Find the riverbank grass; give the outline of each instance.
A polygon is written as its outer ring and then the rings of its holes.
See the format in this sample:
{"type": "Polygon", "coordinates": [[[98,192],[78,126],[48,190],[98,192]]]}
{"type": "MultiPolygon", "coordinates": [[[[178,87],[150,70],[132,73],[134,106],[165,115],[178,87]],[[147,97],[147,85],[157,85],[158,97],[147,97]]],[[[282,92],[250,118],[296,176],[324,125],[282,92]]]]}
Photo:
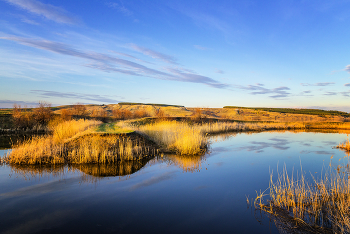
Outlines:
{"type": "Polygon", "coordinates": [[[64,122],[51,126],[52,134],[33,138],[24,142],[15,144],[12,151],[5,157],[6,162],[13,164],[42,164],[81,163],[112,163],[121,160],[137,160],[143,157],[154,155],[157,151],[156,146],[136,134],[132,134],[132,130],[115,128],[111,126],[103,125],[100,121],[82,120],[73,120],[64,122]]]}

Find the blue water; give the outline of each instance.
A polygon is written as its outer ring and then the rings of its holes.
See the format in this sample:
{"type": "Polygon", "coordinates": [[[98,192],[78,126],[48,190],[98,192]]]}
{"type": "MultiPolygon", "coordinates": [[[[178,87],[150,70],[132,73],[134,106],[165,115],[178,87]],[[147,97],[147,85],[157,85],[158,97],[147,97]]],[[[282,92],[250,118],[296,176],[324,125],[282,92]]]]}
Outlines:
{"type": "Polygon", "coordinates": [[[289,172],[300,170],[300,163],[306,176],[312,174],[317,176],[331,161],[334,165],[348,162],[343,151],[331,148],[347,138],[346,134],[317,133],[266,132],[264,133],[226,135],[213,138],[209,152],[203,156],[192,157],[166,156],[155,158],[141,165],[137,172],[127,175],[109,176],[105,172],[104,177],[97,176],[95,168],[83,169],[78,167],[30,168],[4,166],[0,167],[0,233],[279,233],[274,223],[247,205],[246,201],[255,198],[256,192],[268,188],[271,171],[281,170],[285,166],[289,172]]]}

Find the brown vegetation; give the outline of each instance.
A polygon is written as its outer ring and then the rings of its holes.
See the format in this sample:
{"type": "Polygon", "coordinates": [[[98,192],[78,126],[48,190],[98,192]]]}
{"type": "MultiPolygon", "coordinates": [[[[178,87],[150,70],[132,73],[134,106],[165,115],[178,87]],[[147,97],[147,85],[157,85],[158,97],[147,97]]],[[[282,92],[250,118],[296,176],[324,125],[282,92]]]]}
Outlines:
{"type": "Polygon", "coordinates": [[[52,118],[53,116],[51,108],[51,104],[44,102],[39,102],[39,104],[37,108],[32,109],[24,108],[26,109],[21,108],[21,106],[15,104],[12,112],[12,116],[15,127],[21,129],[27,129],[45,127],[52,118]]]}

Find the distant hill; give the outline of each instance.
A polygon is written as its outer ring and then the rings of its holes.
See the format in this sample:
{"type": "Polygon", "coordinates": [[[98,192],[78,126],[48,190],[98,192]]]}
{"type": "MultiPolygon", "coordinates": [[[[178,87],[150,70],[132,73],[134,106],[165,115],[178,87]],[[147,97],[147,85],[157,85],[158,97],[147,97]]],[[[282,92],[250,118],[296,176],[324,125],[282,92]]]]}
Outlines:
{"type": "Polygon", "coordinates": [[[350,117],[350,114],[346,112],[337,111],[333,110],[310,109],[306,109],[286,108],[268,108],[262,107],[264,108],[258,107],[248,107],[230,106],[224,106],[223,108],[245,109],[259,110],[263,111],[272,112],[284,113],[295,114],[317,115],[322,116],[330,115],[333,116],[337,116],[350,117]]]}
{"type": "Polygon", "coordinates": [[[162,104],[146,103],[138,103],[124,102],[120,102],[117,104],[122,105],[147,105],[154,106],[169,107],[183,107],[185,106],[178,105],[174,105],[162,104]]]}

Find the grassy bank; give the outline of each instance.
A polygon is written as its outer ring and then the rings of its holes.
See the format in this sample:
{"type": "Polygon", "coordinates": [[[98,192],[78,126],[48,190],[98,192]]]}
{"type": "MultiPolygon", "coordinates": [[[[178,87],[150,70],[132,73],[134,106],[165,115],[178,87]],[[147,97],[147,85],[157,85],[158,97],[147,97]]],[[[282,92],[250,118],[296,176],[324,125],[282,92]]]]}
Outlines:
{"type": "Polygon", "coordinates": [[[157,119],[144,118],[136,121],[119,121],[118,124],[110,123],[104,123],[92,120],[73,120],[49,124],[52,134],[39,137],[35,137],[19,144],[15,144],[12,151],[6,158],[7,162],[14,164],[43,164],[50,163],[54,164],[69,163],[112,163],[122,160],[136,160],[156,154],[158,145],[163,152],[174,153],[180,155],[200,155],[205,152],[209,143],[208,135],[231,132],[252,131],[281,130],[329,129],[338,130],[343,130],[350,129],[350,122],[340,123],[287,122],[283,123],[264,122],[202,121],[194,121],[191,117],[185,121],[165,120],[161,118],[157,119]],[[138,133],[131,133],[134,131],[138,133]]]}
{"type": "Polygon", "coordinates": [[[135,134],[127,134],[130,130],[119,131],[118,134],[113,134],[118,130],[102,125],[100,121],[86,120],[70,120],[51,127],[52,135],[47,135],[33,138],[29,140],[14,145],[12,151],[5,157],[5,161],[11,164],[55,164],[70,163],[74,164],[79,163],[111,163],[122,160],[136,160],[150,155],[154,155],[156,151],[156,147],[152,145],[149,148],[150,142],[135,134]]]}

